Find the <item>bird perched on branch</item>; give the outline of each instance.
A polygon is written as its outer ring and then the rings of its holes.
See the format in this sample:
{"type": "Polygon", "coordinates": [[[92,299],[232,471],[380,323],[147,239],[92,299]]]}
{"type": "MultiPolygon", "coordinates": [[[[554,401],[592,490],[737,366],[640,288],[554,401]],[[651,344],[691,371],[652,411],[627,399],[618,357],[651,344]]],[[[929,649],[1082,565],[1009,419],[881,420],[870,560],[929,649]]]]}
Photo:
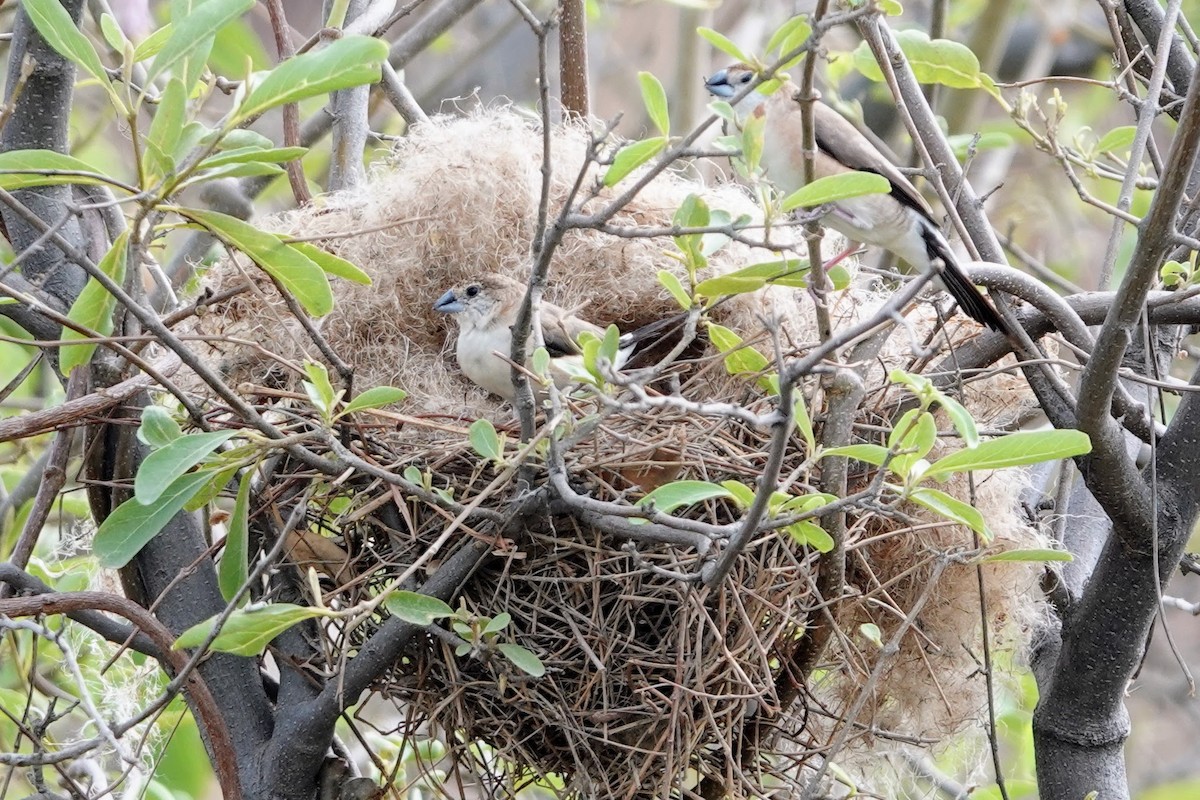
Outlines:
{"type": "MultiPolygon", "coordinates": [[[[512,329],[526,291],[525,285],[501,275],[493,274],[476,278],[443,294],[433,306],[435,311],[455,315],[459,325],[456,353],[460,367],[468,379],[486,390],[512,403],[515,399],[509,358],[512,350],[512,329]]],[[[551,376],[559,388],[563,388],[575,380],[583,369],[579,336],[586,332],[603,340],[605,330],[551,303],[543,301],[538,305],[543,342],[551,358],[551,376]]],[[[680,327],[681,316],[652,323],[620,337],[614,368],[619,369],[627,363],[632,355],[671,327],[680,327]]]]}
{"type": "MultiPolygon", "coordinates": [[[[858,242],[882,247],[923,272],[933,271],[966,314],[990,329],[1008,334],[1009,326],[961,268],[950,246],[935,224],[930,206],[910,182],[869,139],[831,107],[819,101],[811,104],[815,137],[814,178],[822,178],[856,170],[878,174],[889,181],[890,193],[865,195],[837,201],[822,223],[858,242]]],[[[734,107],[741,118],[763,117],[764,138],[761,162],[766,177],[785,193],[805,186],[801,106],[798,100],[799,87],[785,78],[782,85],[769,97],[753,90],[734,107]]],[[[734,64],[710,76],[704,84],[711,94],[729,101],[753,81],[757,72],[746,64],[734,64]]]]}

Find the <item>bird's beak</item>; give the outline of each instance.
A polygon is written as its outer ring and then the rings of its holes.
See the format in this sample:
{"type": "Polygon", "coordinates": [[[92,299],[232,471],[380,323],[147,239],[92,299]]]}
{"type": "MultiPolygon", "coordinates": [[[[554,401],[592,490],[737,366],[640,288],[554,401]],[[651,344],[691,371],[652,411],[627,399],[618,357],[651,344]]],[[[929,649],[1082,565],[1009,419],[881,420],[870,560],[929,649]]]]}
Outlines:
{"type": "Polygon", "coordinates": [[[728,74],[726,69],[722,69],[706,79],[705,84],[706,89],[712,94],[721,98],[727,98],[732,97],[735,93],[735,89],[728,81],[728,74]]]}
{"type": "Polygon", "coordinates": [[[465,306],[456,296],[452,290],[445,292],[433,305],[434,310],[442,313],[451,314],[458,313],[464,310],[465,306]]]}

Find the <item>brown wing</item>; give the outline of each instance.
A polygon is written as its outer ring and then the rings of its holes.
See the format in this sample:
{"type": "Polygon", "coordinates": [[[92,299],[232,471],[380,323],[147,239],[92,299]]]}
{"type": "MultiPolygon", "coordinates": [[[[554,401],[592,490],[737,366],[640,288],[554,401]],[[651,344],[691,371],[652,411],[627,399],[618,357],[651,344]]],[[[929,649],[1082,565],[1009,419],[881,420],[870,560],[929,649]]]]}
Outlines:
{"type": "Polygon", "coordinates": [[[603,338],[604,331],[594,325],[567,313],[561,308],[553,304],[543,302],[540,309],[543,338],[547,350],[552,357],[557,357],[578,354],[580,350],[577,337],[585,330],[603,338]]]}
{"type": "Polygon", "coordinates": [[[851,123],[829,106],[821,102],[813,103],[814,129],[817,147],[851,169],[876,173],[886,178],[891,185],[891,195],[904,205],[912,208],[928,218],[932,218],[932,209],[911,183],[882,152],[851,123]]]}

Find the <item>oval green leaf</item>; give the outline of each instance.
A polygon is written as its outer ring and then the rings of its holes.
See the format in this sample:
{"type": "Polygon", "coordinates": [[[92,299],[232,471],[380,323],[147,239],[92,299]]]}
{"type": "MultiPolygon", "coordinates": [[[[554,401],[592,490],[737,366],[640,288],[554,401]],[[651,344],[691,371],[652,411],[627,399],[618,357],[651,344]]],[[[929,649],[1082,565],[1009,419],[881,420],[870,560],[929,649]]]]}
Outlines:
{"type": "Polygon", "coordinates": [[[115,92],[97,52],[89,39],[81,33],[60,0],[25,0],[22,4],[26,14],[40,34],[55,51],[82,67],[89,73],[116,99],[115,92]]]}
{"type": "Polygon", "coordinates": [[[478,455],[493,461],[503,461],[503,446],[500,438],[492,422],[486,419],[478,419],[469,427],[469,442],[478,455]]]}
{"type": "Polygon", "coordinates": [[[818,179],[787,196],[781,203],[782,210],[786,212],[802,207],[807,208],[870,194],[888,194],[891,188],[887,179],[878,174],[865,172],[848,172],[818,179]]]}
{"type": "Polygon", "coordinates": [[[1137,130],[1136,126],[1122,126],[1113,129],[1106,133],[1097,144],[1096,149],[1101,152],[1119,151],[1123,152],[1128,150],[1134,141],[1137,130]]]}
{"type": "Polygon", "coordinates": [[[130,498],[115,509],[100,525],[93,539],[93,551],[101,567],[116,569],[125,566],[170,520],[213,477],[210,471],[197,471],[181,476],[162,492],[157,501],[150,505],[143,505],[134,498],[130,498]]]}
{"type": "Polygon", "coordinates": [[[360,394],[347,404],[341,413],[345,414],[382,407],[403,401],[407,396],[407,392],[396,387],[380,386],[368,390],[360,394]]]}
{"type": "Polygon", "coordinates": [[[218,584],[223,597],[227,602],[232,601],[248,578],[248,556],[249,538],[248,523],[250,491],[254,470],[246,469],[241,478],[233,510],[228,523],[221,557],[218,567],[218,584]]]}
{"type": "Polygon", "coordinates": [[[142,420],[137,433],[137,438],[145,444],[155,449],[164,447],[182,436],[182,429],[166,409],[160,406],[146,406],[142,412],[142,420]]]}
{"type": "Polygon", "coordinates": [[[982,442],[977,447],[956,451],[935,462],[926,473],[926,477],[941,479],[954,473],[975,470],[996,469],[1033,464],[1083,455],[1091,451],[1090,439],[1083,432],[1071,430],[1046,430],[1018,432],[982,442]]]}
{"type": "Polygon", "coordinates": [[[920,487],[913,490],[908,496],[911,501],[945,518],[966,526],[980,535],[985,543],[990,543],[993,537],[986,525],[982,513],[969,504],[937,489],[926,487],[920,487]]]}
{"type": "Polygon", "coordinates": [[[179,209],[179,213],[207,229],[223,242],[243,252],[260,267],[278,280],[311,315],[318,317],[323,316],[333,309],[333,298],[328,279],[321,267],[297,248],[286,244],[276,235],[259,229],[237,218],[214,211],[187,208],[179,209]]]}
{"type": "MultiPolygon", "coordinates": [[[[317,608],[282,603],[236,610],[228,619],[210,646],[211,650],[249,657],[261,654],[276,636],[301,621],[321,616],[329,616],[330,612],[317,608]]],[[[216,615],[184,631],[171,647],[176,650],[200,646],[209,636],[217,620],[216,615]]]]}
{"type": "Polygon", "coordinates": [[[174,20],[169,37],[164,43],[147,73],[147,82],[153,81],[180,62],[195,54],[202,48],[211,47],[212,38],[216,31],[253,8],[256,0],[208,0],[202,4],[195,5],[186,15],[174,20]]]}
{"type": "Polygon", "coordinates": [[[786,526],[785,530],[799,544],[810,546],[822,553],[830,552],[834,547],[835,543],[831,536],[817,524],[809,520],[805,520],[786,526]]]}
{"type": "Polygon", "coordinates": [[[351,35],[332,42],[323,49],[302,54],[283,62],[258,83],[227,125],[232,127],[258,116],[271,108],[342,89],[379,82],[382,63],[388,56],[388,44],[372,37],[351,35]]]}
{"type": "Polygon", "coordinates": [[[667,147],[668,140],[664,137],[653,138],[627,144],[618,151],[603,178],[603,184],[607,187],[612,187],[636,169],[650,160],[667,147]]]}
{"type": "Polygon", "coordinates": [[[147,456],[139,467],[134,483],[135,497],[140,504],[147,505],[156,502],[172,483],[236,434],[236,430],[195,433],[183,436],[147,456]]]}
{"type": "Polygon", "coordinates": [[[1070,553],[1062,550],[1032,548],[1034,549],[1016,549],[988,555],[978,559],[978,563],[999,562],[1070,562],[1074,560],[1074,556],[1070,553]]]}
{"type": "Polygon", "coordinates": [[[404,590],[398,590],[391,594],[385,601],[384,605],[391,614],[415,625],[427,626],[441,619],[453,616],[454,610],[442,600],[432,596],[404,590]]]}
{"type": "Polygon", "coordinates": [[[683,480],[664,484],[638,500],[638,506],[644,509],[652,506],[659,512],[668,514],[679,508],[712,499],[730,497],[734,496],[729,489],[721,485],[697,480],[683,480]]]}
{"type": "MultiPolygon", "coordinates": [[[[81,326],[102,336],[107,336],[113,331],[113,315],[117,300],[92,276],[69,310],[68,318],[81,326]]],[[[121,233],[98,265],[99,269],[117,285],[121,285],[125,278],[127,256],[128,230],[121,233]]],[[[97,346],[94,341],[84,344],[73,345],[65,344],[61,349],[60,369],[67,375],[74,369],[89,362],[97,346]]],[[[82,334],[64,326],[61,339],[66,342],[85,338],[82,334]]]]}
{"type": "Polygon", "coordinates": [[[522,646],[510,643],[498,644],[498,650],[518,668],[533,677],[542,677],[546,671],[545,666],[535,654],[522,646]]]}
{"type": "Polygon", "coordinates": [[[35,186],[70,184],[111,185],[96,168],[77,158],[49,150],[30,149],[12,151],[0,154],[0,188],[11,190],[35,186]]]}
{"type": "Polygon", "coordinates": [[[728,38],[714,30],[706,27],[697,28],[697,34],[718,50],[730,56],[739,62],[749,63],[753,60],[728,38]]]}
{"type": "Polygon", "coordinates": [[[668,106],[666,94],[660,81],[651,73],[643,71],[638,73],[638,78],[645,107],[653,123],[664,137],[668,136],[670,126],[668,106]]]}

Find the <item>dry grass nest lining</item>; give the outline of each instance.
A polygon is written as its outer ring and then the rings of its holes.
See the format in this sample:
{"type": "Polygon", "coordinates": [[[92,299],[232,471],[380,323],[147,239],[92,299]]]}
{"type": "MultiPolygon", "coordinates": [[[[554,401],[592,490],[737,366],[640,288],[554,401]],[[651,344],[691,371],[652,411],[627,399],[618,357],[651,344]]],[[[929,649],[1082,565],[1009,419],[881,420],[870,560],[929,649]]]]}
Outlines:
{"type": "MultiPolygon", "coordinates": [[[[484,663],[434,651],[398,667],[379,688],[406,702],[414,720],[442,732],[464,762],[478,756],[467,742],[484,741],[509,764],[573,776],[579,789],[606,796],[662,796],[692,769],[733,778],[746,724],[772,716],[779,668],[822,606],[812,587],[814,556],[774,532],[753,541],[732,577],[738,591],[703,592],[647,567],[696,569],[695,553],[640,543],[635,551],[564,514],[529,521],[527,538],[495,545],[501,557],[480,571],[462,593],[469,608],[480,615],[512,614],[506,636],[537,654],[550,670],[541,680],[527,680],[502,657],[484,663]]],[[[268,223],[276,230],[313,236],[373,231],[321,243],[366,270],[375,280],[370,288],[336,281],[337,309],[319,324],[330,345],[356,369],[356,390],[389,383],[409,390],[404,428],[363,440],[374,459],[397,472],[415,464],[466,503],[496,476],[465,444],[467,420],[482,415],[506,421],[512,414],[462,380],[445,345],[453,333],[430,306],[446,288],[486,271],[521,277],[528,269],[540,182],[540,133],[509,110],[494,110],[416,128],[399,146],[392,164],[361,191],[329,198],[324,207],[289,213],[268,223]]],[[[792,741],[780,750],[819,752],[880,654],[857,633],[861,623],[875,623],[886,640],[917,602],[925,602],[916,627],[887,666],[860,718],[861,742],[943,736],[978,714],[983,686],[976,669],[979,613],[973,567],[951,566],[935,584],[929,581],[939,552],[971,546],[963,532],[864,512],[853,519],[839,630],[826,654],[822,680],[803,707],[773,719],[792,741]]],[[[766,433],[732,421],[664,413],[612,415],[569,459],[577,486],[602,499],[637,499],[620,474],[656,458],[683,470],[679,477],[752,483],[765,458],[766,433]]],[[[679,266],[663,255],[669,241],[569,231],[552,265],[548,298],[602,324],[636,325],[676,310],[654,275],[679,266]]],[[[228,260],[214,269],[209,282],[217,291],[249,278],[253,290],[209,311],[189,333],[209,336],[208,360],[252,395],[264,383],[294,387],[298,362],[320,357],[268,282],[246,265],[228,260]]],[[[447,526],[446,513],[408,498],[399,500],[384,483],[356,475],[346,486],[356,498],[350,511],[325,514],[320,523],[351,558],[327,602],[351,603],[425,554],[447,526]]],[[[718,320],[752,340],[768,318],[780,324],[786,346],[798,352],[817,339],[804,293],[772,288],[724,305],[718,320]]],[[[759,213],[736,186],[711,188],[683,175],[663,175],[616,216],[619,225],[665,226],[686,195],[694,192],[734,215],[759,213]]],[[[988,565],[989,615],[995,635],[1019,639],[1032,605],[1024,598],[1040,570],[1020,563],[988,565]]],[[[1019,481],[996,474],[980,482],[976,502],[1003,545],[1029,547],[1037,537],[1014,517],[1019,481]]],[[[995,379],[967,389],[966,403],[990,425],[1004,425],[1028,402],[1013,382],[995,379]]],[[[683,387],[691,399],[742,400],[766,408],[750,382],[727,376],[711,357],[683,387]]],[[[587,135],[567,127],[554,132],[551,213],[555,213],[585,158],[587,135]]],[[[873,407],[888,408],[885,370],[911,362],[909,337],[894,335],[869,379],[873,407]]],[[[844,325],[871,311],[879,298],[853,289],[836,297],[834,313],[844,325]]],[[[713,257],[711,270],[722,273],[773,257],[734,243],[713,257]]],[[[691,509],[691,516],[727,523],[734,511],[721,501],[691,509]]],[[[501,486],[486,503],[502,510],[511,498],[511,486],[501,486]]],[[[351,647],[372,630],[357,628],[334,646],[351,647]]],[[[799,494],[814,476],[802,473],[788,490],[799,494]]],[[[808,386],[813,412],[819,415],[823,400],[808,386]]],[[[797,467],[805,456],[798,442],[788,466],[797,467]]],[[[613,196],[606,192],[588,203],[591,209],[613,196]]]]}

